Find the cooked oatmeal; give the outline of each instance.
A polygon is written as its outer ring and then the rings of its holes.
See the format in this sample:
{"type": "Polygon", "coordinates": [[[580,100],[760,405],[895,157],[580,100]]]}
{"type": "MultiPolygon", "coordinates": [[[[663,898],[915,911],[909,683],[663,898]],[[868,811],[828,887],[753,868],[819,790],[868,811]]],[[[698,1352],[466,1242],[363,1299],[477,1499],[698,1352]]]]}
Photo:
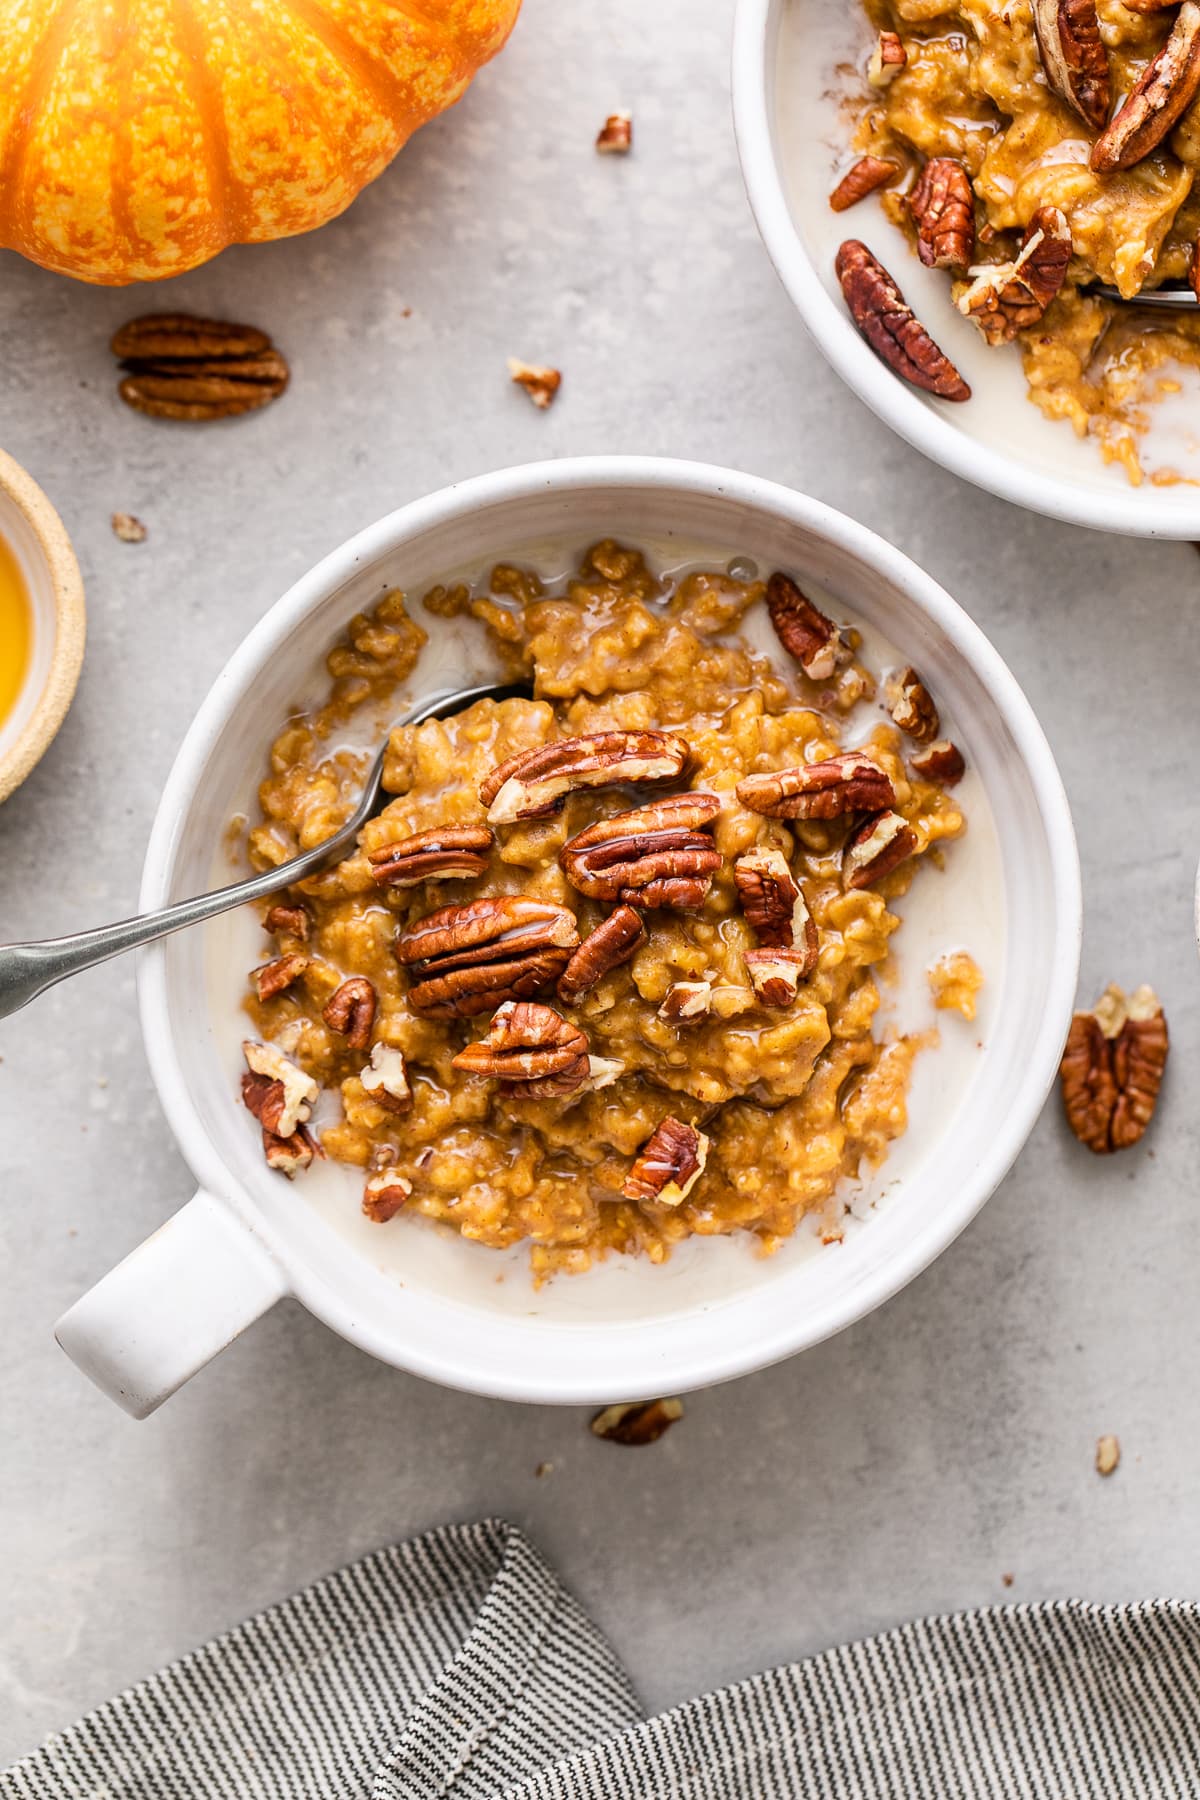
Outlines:
{"type": "Polygon", "coordinates": [[[927,975],[936,1009],[958,1011],[968,1022],[976,1018],[978,995],[984,983],[984,976],[974,958],[964,950],[945,952],[928,970],[927,975]]]}
{"type": "Polygon", "coordinates": [[[476,588],[436,588],[411,610],[395,591],[351,625],[328,659],[334,692],[319,712],[290,721],[275,742],[249,849],[256,867],[276,865],[327,835],[353,808],[366,756],[337,747],[353,713],[377,704],[414,670],[424,638],[420,617],[469,615],[485,625],[507,678],[528,681],[532,697],[480,701],[452,718],[392,730],[384,780],[389,799],[347,861],[285,893],[264,915],[272,946],[245,1002],[258,1035],[297,1068],[272,1096],[259,1044],[243,1096],[262,1124],[269,1161],[282,1105],[302,1135],[273,1152],[289,1175],[321,1152],[364,1171],[364,1211],[379,1221],[417,1212],[493,1248],[529,1240],[534,1275],[583,1268],[612,1250],[663,1258],[685,1237],[751,1231],[770,1250],[812,1212],[826,1237],[839,1235],[850,1181],[905,1129],[908,1081],[922,1038],[875,1031],[880,975],[900,921],[890,905],[965,826],[953,795],[911,763],[953,747],[905,737],[885,708],[892,685],[857,661],[857,635],[836,629],[784,576],[745,581],[714,569],[661,580],[637,553],[606,541],[589,551],[576,576],[549,592],[532,572],[502,566],[476,588]],[[771,656],[753,646],[744,622],[768,606],[782,643],[771,656]],[[337,1102],[323,1127],[303,1097],[305,1078],[337,1102]]]}
{"type": "MultiPolygon", "coordinates": [[[[947,269],[955,302],[984,329],[989,342],[1018,341],[1032,401],[1051,419],[1066,419],[1138,482],[1144,476],[1137,442],[1156,398],[1179,390],[1183,368],[1200,369],[1200,314],[1122,308],[1086,291],[1098,281],[1131,298],[1144,289],[1195,282],[1200,198],[1192,188],[1200,160],[1200,109],[1189,102],[1200,74],[1200,9],[1190,4],[1135,10],[1118,0],[1036,0],[1041,46],[1031,0],[863,0],[888,59],[873,51],[854,147],[888,169],[869,164],[856,181],[880,193],[886,212],[921,248],[922,261],[947,269]],[[934,251],[932,226],[920,232],[925,168],[954,180],[957,167],[971,184],[965,247],[943,239],[934,251]],[[1127,98],[1172,38],[1155,80],[1162,106],[1139,135],[1124,131],[1127,98]],[[1033,260],[1051,253],[1048,267],[1012,267],[1037,230],[1044,232],[1033,260]],[[1179,107],[1182,116],[1153,143],[1160,126],[1179,107]],[[1053,236],[1062,221],[1062,261],[1054,253],[1053,236]]],[[[1179,478],[1166,467],[1151,472],[1156,482],[1179,478]]],[[[922,321],[936,340],[938,319],[922,321]]]]}

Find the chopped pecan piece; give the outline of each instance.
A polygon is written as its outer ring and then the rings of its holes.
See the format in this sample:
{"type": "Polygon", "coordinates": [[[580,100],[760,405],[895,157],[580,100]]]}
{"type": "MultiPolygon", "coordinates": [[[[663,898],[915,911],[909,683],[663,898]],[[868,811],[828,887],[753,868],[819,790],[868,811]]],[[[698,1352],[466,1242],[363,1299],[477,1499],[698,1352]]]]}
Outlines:
{"type": "Polygon", "coordinates": [[[877,42],[871,53],[867,67],[867,81],[873,88],[886,88],[907,65],[907,53],[899,36],[892,30],[882,30],[879,35],[877,42]]]}
{"type": "Polygon", "coordinates": [[[413,1102],[404,1055],[400,1049],[379,1041],[372,1048],[369,1063],[361,1070],[359,1079],[365,1092],[388,1112],[407,1111],[413,1102]]]}
{"type": "Polygon", "coordinates": [[[871,155],[864,155],[858,159],[840,180],[831,194],[829,203],[832,210],[842,212],[849,209],[873,192],[893,181],[900,173],[900,166],[892,161],[871,155]]]}
{"type": "Polygon", "coordinates": [[[494,834],[488,827],[439,827],[426,830],[367,853],[373,879],[382,886],[408,888],[427,880],[474,879],[485,873],[489,853],[495,842],[494,834]]]}
{"type": "Polygon", "coordinates": [[[246,1040],[242,1047],[247,1066],[252,1075],[264,1077],[268,1084],[276,1084],[279,1091],[267,1103],[255,1105],[255,1097],[261,1095],[265,1098],[265,1090],[243,1081],[243,1100],[264,1126],[280,1137],[289,1137],[311,1117],[311,1109],[319,1091],[317,1083],[272,1044],[246,1040]]]}
{"type": "Polygon", "coordinates": [[[289,1180],[310,1166],[315,1157],[320,1157],[324,1154],[306,1126],[299,1123],[292,1134],[285,1137],[277,1135],[264,1125],[262,1135],[264,1155],[269,1167],[284,1174],[289,1180]]]}
{"type": "Polygon", "coordinates": [[[522,386],[536,407],[542,410],[547,409],[555,399],[562,382],[562,372],[552,367],[530,365],[519,359],[510,357],[508,361],[508,372],[513,383],[522,386]]]}
{"type": "Polygon", "coordinates": [[[1200,89],[1200,6],[1193,0],[1184,0],[1167,41],[1134,85],[1121,108],[1093,146],[1090,159],[1091,168],[1099,173],[1129,168],[1153,151],[1184,114],[1200,89]]]}
{"type": "Polygon", "coordinates": [[[668,1022],[681,1026],[700,1022],[710,1015],[712,1003],[712,987],[708,981],[682,981],[672,984],[658,1010],[659,1016],[668,1022]]]}
{"type": "Polygon", "coordinates": [[[817,938],[816,929],[804,897],[781,850],[762,846],[739,857],[735,863],[734,876],[744,914],[763,947],[802,947],[815,954],[817,938]]]}
{"type": "Polygon", "coordinates": [[[915,315],[892,276],[861,241],[850,239],[841,245],[836,258],[836,271],[854,323],[876,354],[895,372],[919,388],[950,401],[967,401],[972,393],[969,386],[915,315]]]}
{"type": "Polygon", "coordinates": [[[777,947],[746,951],[743,958],[753,991],[760,1004],[779,1009],[793,1004],[803,983],[811,974],[816,965],[817,951],[814,928],[812,943],[798,948],[777,947]]]}
{"type": "Polygon", "coordinates": [[[908,198],[908,206],[916,228],[919,259],[924,266],[965,272],[973,260],[976,234],[974,196],[967,170],[958,160],[946,157],[935,157],[928,161],[908,198]]]}
{"type": "Polygon", "coordinates": [[[1069,1125],[1079,1140],[1098,1155],[1132,1146],[1143,1136],[1154,1112],[1168,1056],[1169,1036],[1161,1004],[1151,987],[1141,986],[1128,998],[1116,984],[1110,986],[1092,1011],[1074,1014],[1060,1070],[1063,1101],[1069,1125]]]}
{"type": "Polygon", "coordinates": [[[631,959],[646,938],[645,928],[638,911],[623,904],[593,929],[573,953],[557,983],[557,996],[563,1004],[573,1005],[596,985],[604,975],[631,959]]]}
{"type": "Polygon", "coordinates": [[[769,579],[767,587],[767,605],[772,624],[783,646],[799,663],[811,680],[820,681],[828,680],[848,658],[837,626],[816,607],[787,575],[776,571],[769,579]]]}
{"type": "Polygon", "coordinates": [[[309,966],[309,957],[299,953],[290,953],[279,957],[258,968],[252,972],[251,978],[260,1002],[264,1002],[282,992],[292,985],[309,966]]]}
{"type": "Polygon", "coordinates": [[[587,1075],[576,1091],[580,1094],[605,1089],[615,1084],[624,1071],[625,1065],[619,1059],[603,1058],[589,1054],[587,1075]]]}
{"type": "Polygon", "coordinates": [[[1105,1434],[1098,1438],[1096,1447],[1095,1466],[1098,1474],[1104,1477],[1109,1477],[1116,1471],[1120,1463],[1121,1453],[1119,1440],[1115,1435],[1105,1434]]]}
{"type": "Polygon", "coordinates": [[[672,907],[696,911],[703,905],[722,859],[705,829],[721,810],[720,800],[712,794],[694,793],[670,797],[598,822],[566,842],[558,857],[569,882],[592,899],[620,902],[638,908],[672,907]]]}
{"type": "Polygon", "coordinates": [[[1065,216],[1056,206],[1041,206],[1034,212],[1027,228],[1022,248],[1015,261],[983,267],[974,271],[975,279],[956,301],[959,310],[980,328],[988,343],[993,346],[1010,341],[1040,319],[1061,288],[1072,251],[1071,233],[1065,216]]]}
{"type": "Polygon", "coordinates": [[[1190,255],[1188,271],[1188,281],[1198,301],[1200,301],[1200,237],[1193,244],[1190,255]]]}
{"type": "Polygon", "coordinates": [[[264,930],[271,934],[286,934],[307,942],[310,928],[310,918],[307,908],[301,903],[292,904],[276,903],[269,908],[264,920],[264,930]]]}
{"type": "Polygon", "coordinates": [[[111,516],[111,526],[115,536],[121,541],[129,543],[140,543],[145,541],[148,535],[148,530],[144,523],[134,515],[124,512],[114,512],[111,516]]]}
{"type": "Polygon", "coordinates": [[[1111,101],[1111,86],[1108,54],[1100,33],[1096,0],[1032,0],[1033,19],[1040,56],[1048,85],[1096,131],[1104,130],[1111,101]]]}
{"type": "Polygon", "coordinates": [[[373,985],[366,977],[356,976],[345,979],[326,1004],[321,1015],[325,1024],[333,1031],[345,1037],[349,1048],[357,1050],[365,1049],[370,1041],[377,1005],[377,996],[373,985]]]}
{"type": "Polygon", "coordinates": [[[887,810],[865,821],[847,840],[843,850],[842,866],[845,885],[852,890],[863,889],[890,873],[915,852],[918,840],[915,831],[897,812],[887,810]]]}
{"type": "Polygon", "coordinates": [[[940,721],[937,707],[929,691],[914,668],[910,666],[900,671],[889,685],[888,697],[891,715],[900,730],[920,744],[930,744],[939,737],[940,721]]]}
{"type": "Polygon", "coordinates": [[[896,796],[889,776],[868,754],[851,750],[830,758],[778,771],[751,775],[736,783],[736,796],[743,806],[763,816],[779,818],[828,819],[855,811],[880,811],[892,805],[896,796]]]}
{"type": "Polygon", "coordinates": [[[393,950],[399,962],[413,971],[409,999],[415,1010],[426,1017],[469,1017],[495,1008],[500,1002],[524,998],[555,982],[579,941],[575,917],[566,907],[522,896],[486,896],[459,906],[444,907],[399,932],[393,950]]]}
{"type": "Polygon", "coordinates": [[[590,1423],[591,1432],[598,1437],[628,1447],[642,1447],[658,1441],[675,1421],[683,1416],[682,1402],[675,1398],[663,1398],[645,1402],[613,1404],[596,1413],[590,1423]]]}
{"type": "Polygon", "coordinates": [[[959,749],[950,740],[938,740],[912,753],[910,758],[911,768],[921,777],[943,787],[955,786],[965,773],[965,762],[959,749]]]}
{"type": "Polygon", "coordinates": [[[631,151],[633,131],[631,114],[626,111],[619,111],[607,117],[595,141],[595,150],[601,154],[627,154],[631,151]]]}
{"type": "Polygon", "coordinates": [[[563,1095],[574,1091],[590,1076],[588,1041],[583,1031],[549,1007],[537,1003],[508,1001],[495,1012],[485,1037],[470,1044],[452,1059],[452,1066],[464,1072],[500,1080],[502,1094],[510,1097],[563,1095]]]}
{"type": "Polygon", "coordinates": [[[652,1202],[673,1207],[682,1203],[704,1171],[710,1140],[694,1126],[667,1115],[660,1123],[642,1147],[622,1186],[622,1195],[629,1200],[642,1203],[652,1202]]]}
{"type": "Polygon", "coordinates": [[[362,1212],[374,1222],[385,1223],[391,1220],[404,1206],[412,1194],[412,1184],[391,1166],[385,1166],[370,1175],[365,1182],[362,1204],[362,1212]]]}
{"type": "Polygon", "coordinates": [[[583,788],[594,789],[617,784],[670,781],[679,778],[691,754],[687,743],[675,734],[653,730],[627,731],[613,730],[572,737],[522,752],[494,768],[479,786],[479,796],[493,825],[544,816],[559,811],[568,792],[583,788]]]}

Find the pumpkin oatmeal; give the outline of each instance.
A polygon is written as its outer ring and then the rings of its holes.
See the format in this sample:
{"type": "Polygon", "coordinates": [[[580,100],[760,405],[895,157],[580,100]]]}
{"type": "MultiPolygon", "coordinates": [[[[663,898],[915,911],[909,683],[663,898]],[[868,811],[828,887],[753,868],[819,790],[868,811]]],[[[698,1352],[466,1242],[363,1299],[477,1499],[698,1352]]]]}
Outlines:
{"type": "MultiPolygon", "coordinates": [[[[874,192],[927,266],[946,269],[954,304],[979,327],[989,344],[1018,343],[1031,399],[1050,419],[1065,419],[1138,482],[1144,477],[1138,443],[1156,399],[1180,391],[1182,370],[1200,368],[1200,312],[1127,307],[1090,290],[1105,284],[1129,300],[1150,289],[1197,286],[1200,197],[1194,187],[1200,153],[1200,5],[1125,0],[863,0],[875,32],[854,142],[859,159],[843,172],[832,201],[839,212],[874,192]]],[[[969,390],[937,348],[937,319],[916,321],[901,298],[885,292],[874,257],[865,273],[853,240],[838,259],[843,288],[859,328],[897,372],[952,401],[969,398],[969,390]]],[[[1170,468],[1157,468],[1150,477],[1159,483],[1181,478],[1170,468]]]]}
{"type": "Polygon", "coordinates": [[[347,860],[279,895],[263,916],[272,954],[251,976],[243,1100],[260,1123],[267,1159],[292,1176],[323,1154],[362,1170],[364,1212],[381,1223],[415,1212],[497,1249],[528,1240],[535,1276],[583,1268],[613,1250],[662,1259],[685,1237],[750,1231],[770,1250],[812,1212],[826,1237],[840,1235],[848,1181],[881,1162],[905,1124],[910,1071],[926,1039],[876,1030],[879,985],[900,920],[891,905],[965,827],[950,789],[963,767],[916,672],[865,669],[857,634],[834,624],[782,573],[762,582],[711,569],[661,579],[637,552],[604,541],[586,555],[576,576],[548,590],[533,572],[502,566],[475,587],[434,588],[411,612],[397,591],[355,621],[327,659],[334,690],[322,709],[290,721],[275,741],[249,853],[266,868],[323,839],[354,808],[367,756],[340,746],[349,719],[413,672],[424,640],[421,615],[470,616],[485,625],[506,680],[528,683],[530,698],[482,699],[453,716],[391,730],[384,781],[388,799],[347,860]]]}

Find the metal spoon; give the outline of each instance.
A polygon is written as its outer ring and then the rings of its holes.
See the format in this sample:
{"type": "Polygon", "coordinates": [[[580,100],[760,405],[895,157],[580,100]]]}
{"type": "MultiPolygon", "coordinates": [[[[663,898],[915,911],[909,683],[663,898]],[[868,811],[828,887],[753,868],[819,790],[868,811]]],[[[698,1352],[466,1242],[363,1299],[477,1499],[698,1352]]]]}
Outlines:
{"type": "MultiPolygon", "coordinates": [[[[278,867],[204,895],[104,927],[55,939],[0,946],[0,1018],[11,1015],[53,984],[123,952],[218,915],[248,901],[267,897],[317,871],[342,854],[356,839],[359,829],[378,811],[387,741],[371,764],[358,807],[329,839],[278,867]]],[[[480,698],[530,697],[529,684],[485,684],[427,699],[395,723],[416,724],[433,717],[446,717],[480,698]]]]}
{"type": "Polygon", "coordinates": [[[1123,306],[1183,310],[1191,310],[1200,305],[1197,295],[1188,287],[1145,290],[1132,297],[1123,296],[1116,288],[1105,285],[1092,285],[1083,291],[1123,306]]]}

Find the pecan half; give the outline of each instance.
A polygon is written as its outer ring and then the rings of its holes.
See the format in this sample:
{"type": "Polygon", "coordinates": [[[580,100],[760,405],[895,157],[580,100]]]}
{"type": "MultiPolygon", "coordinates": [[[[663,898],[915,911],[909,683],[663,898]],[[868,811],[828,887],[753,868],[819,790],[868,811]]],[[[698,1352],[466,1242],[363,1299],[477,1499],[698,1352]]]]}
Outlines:
{"type": "Polygon", "coordinates": [[[404,1206],[412,1194],[412,1183],[390,1166],[386,1166],[369,1176],[365,1182],[362,1203],[362,1212],[375,1223],[388,1223],[404,1206]]]}
{"type": "Polygon", "coordinates": [[[323,1020],[330,1029],[345,1037],[349,1048],[357,1050],[365,1049],[370,1041],[377,1005],[376,990],[366,977],[356,976],[345,979],[326,1004],[322,1013],[323,1020]]]}
{"type": "Polygon", "coordinates": [[[264,917],[264,930],[271,934],[285,934],[293,936],[302,941],[307,941],[310,929],[310,916],[306,907],[302,904],[274,903],[264,917]]]}
{"type": "Polygon", "coordinates": [[[461,1071],[500,1080],[501,1093],[511,1097],[562,1095],[577,1089],[590,1075],[587,1036],[553,1009],[536,1002],[507,1002],[495,1012],[485,1037],[472,1043],[452,1059],[452,1066],[461,1071]]]}
{"type": "Polygon", "coordinates": [[[1200,89],[1200,6],[1193,0],[1184,0],[1167,41],[1135,84],[1117,114],[1093,146],[1089,164],[1094,171],[1107,172],[1131,167],[1155,149],[1184,113],[1200,89]]]}
{"type": "Polygon", "coordinates": [[[740,803],[751,811],[767,817],[827,820],[854,811],[879,811],[894,804],[895,792],[889,776],[868,754],[851,750],[830,758],[778,771],[751,775],[738,782],[735,790],[740,803]]]}
{"type": "Polygon", "coordinates": [[[394,1113],[408,1110],[413,1102],[404,1055],[400,1049],[379,1041],[372,1048],[369,1062],[361,1070],[359,1079],[365,1092],[386,1110],[394,1113]]]}
{"type": "Polygon", "coordinates": [[[894,180],[901,172],[898,163],[871,155],[865,155],[857,160],[836,185],[830,196],[829,205],[836,212],[844,212],[873,192],[894,180]]]}
{"type": "Polygon", "coordinates": [[[965,773],[965,761],[957,747],[950,740],[938,740],[912,753],[910,760],[911,768],[921,777],[943,787],[955,786],[965,773]]]}
{"type": "Polygon", "coordinates": [[[923,390],[950,401],[964,401],[970,398],[970,388],[915,315],[892,276],[861,241],[850,239],[842,244],[836,257],[836,270],[853,322],[877,355],[896,373],[923,390]]]}
{"type": "Polygon", "coordinates": [[[110,345],[127,374],[118,386],[119,397],[136,410],[154,416],[191,421],[202,421],[233,416],[263,407],[283,392],[289,380],[288,364],[265,333],[248,327],[183,315],[167,314],[138,317],[116,333],[110,345]]]}
{"type": "Polygon", "coordinates": [[[632,150],[633,128],[631,113],[624,111],[619,111],[607,117],[595,141],[595,150],[601,154],[627,154],[632,150]]]}
{"type": "Polygon", "coordinates": [[[563,1004],[572,1005],[598,984],[604,975],[631,959],[646,939],[645,927],[638,911],[623,904],[592,930],[573,953],[557,983],[557,996],[563,1004]]]}
{"type": "Polygon", "coordinates": [[[800,664],[806,675],[814,681],[828,680],[849,657],[836,625],[807,598],[792,579],[781,572],[775,572],[768,580],[766,600],[771,622],[783,646],[800,664]]]}
{"type": "Polygon", "coordinates": [[[1111,101],[1111,86],[1108,54],[1100,34],[1096,0],[1032,0],[1033,20],[1038,48],[1048,85],[1096,131],[1104,130],[1111,101]]]}
{"type": "Polygon", "coordinates": [[[1141,986],[1129,997],[1116,984],[1110,986],[1092,1011],[1074,1014],[1060,1070],[1062,1095],[1067,1119],[1076,1137],[1094,1153],[1103,1154],[1130,1147],[1142,1137],[1153,1116],[1168,1056],[1169,1035],[1161,1004],[1151,987],[1141,986]]]}
{"type": "Polygon", "coordinates": [[[676,734],[654,730],[624,731],[613,730],[579,735],[522,752],[494,768],[479,786],[479,796],[493,825],[543,816],[559,811],[568,792],[581,788],[594,789],[624,783],[675,781],[681,774],[690,756],[688,744],[676,734]]]}
{"type": "Polygon", "coordinates": [[[863,889],[891,872],[914,853],[918,842],[916,833],[900,814],[887,810],[867,820],[850,835],[843,849],[842,868],[845,885],[852,890],[863,889]]]}
{"type": "Polygon", "coordinates": [[[660,1123],[642,1147],[623,1183],[622,1194],[626,1199],[642,1203],[653,1202],[673,1207],[682,1203],[704,1171],[709,1145],[708,1137],[696,1127],[667,1115],[660,1123]]]}
{"type": "Polygon", "coordinates": [[[459,906],[444,907],[399,932],[393,948],[399,962],[413,971],[409,999],[415,1011],[426,1017],[469,1017],[495,1008],[500,1002],[525,998],[558,979],[579,939],[575,917],[566,907],[522,896],[485,896],[459,906]]]}
{"type": "Polygon", "coordinates": [[[306,1126],[299,1123],[291,1135],[282,1138],[264,1126],[262,1133],[264,1156],[269,1167],[284,1174],[289,1180],[310,1166],[315,1157],[320,1157],[324,1154],[306,1126]]]}
{"type": "Polygon", "coordinates": [[[700,1022],[710,1015],[712,1003],[712,987],[708,981],[683,981],[672,984],[658,1010],[659,1016],[669,1023],[681,1026],[700,1022]]]}
{"type": "Polygon", "coordinates": [[[907,54],[899,35],[889,29],[880,32],[877,42],[871,53],[867,67],[867,81],[873,88],[886,88],[907,65],[907,54]]]}
{"type": "Polygon", "coordinates": [[[965,272],[973,260],[976,234],[974,196],[969,175],[961,162],[949,157],[934,157],[926,163],[908,198],[908,207],[916,227],[918,255],[924,266],[965,272]]]}
{"type": "Polygon", "coordinates": [[[372,877],[381,886],[408,888],[429,880],[474,879],[485,873],[489,853],[495,842],[494,833],[486,827],[438,827],[423,831],[368,853],[372,877]]]}
{"type": "Polygon", "coordinates": [[[568,841],[558,856],[568,880],[583,894],[599,900],[618,901],[637,908],[673,907],[693,911],[702,907],[722,859],[705,829],[721,810],[721,801],[712,794],[693,793],[672,797],[599,821],[568,841]]]}
{"type": "Polygon", "coordinates": [[[299,953],[287,953],[254,970],[250,977],[260,1002],[264,1002],[282,992],[292,985],[309,966],[309,956],[299,953]]]}
{"type": "Polygon", "coordinates": [[[803,947],[815,954],[817,939],[816,927],[803,895],[782,852],[774,847],[761,847],[738,857],[734,869],[734,877],[744,913],[762,947],[803,947]]]}
{"type": "Polygon", "coordinates": [[[521,386],[538,409],[545,410],[552,404],[562,383],[562,372],[552,367],[529,365],[520,359],[511,357],[506,361],[511,382],[521,386]]]}
{"type": "Polygon", "coordinates": [[[645,1402],[613,1404],[596,1413],[590,1423],[590,1430],[596,1437],[628,1447],[643,1447],[658,1441],[672,1424],[684,1416],[682,1402],[675,1398],[663,1398],[645,1402]]]}
{"type": "Polygon", "coordinates": [[[974,270],[975,280],[956,300],[958,309],[975,323],[991,346],[1014,340],[1018,332],[1036,324],[1061,289],[1072,251],[1071,232],[1065,216],[1057,207],[1041,206],[1031,216],[1020,253],[1014,261],[974,270]]]}
{"type": "Polygon", "coordinates": [[[798,948],[777,947],[745,951],[743,959],[751,985],[756,997],[762,1005],[774,1008],[787,1007],[795,1002],[800,987],[816,967],[817,953],[814,930],[813,942],[798,948]]]}
{"type": "Polygon", "coordinates": [[[279,1137],[289,1137],[311,1117],[311,1109],[319,1091],[317,1083],[272,1044],[247,1040],[242,1045],[244,1057],[251,1075],[263,1077],[271,1088],[271,1095],[259,1084],[251,1084],[243,1076],[243,1101],[266,1128],[279,1137]]]}
{"type": "Polygon", "coordinates": [[[936,705],[929,691],[915,669],[909,666],[899,672],[889,684],[888,695],[891,716],[900,730],[920,744],[930,744],[939,737],[940,719],[936,705]]]}

